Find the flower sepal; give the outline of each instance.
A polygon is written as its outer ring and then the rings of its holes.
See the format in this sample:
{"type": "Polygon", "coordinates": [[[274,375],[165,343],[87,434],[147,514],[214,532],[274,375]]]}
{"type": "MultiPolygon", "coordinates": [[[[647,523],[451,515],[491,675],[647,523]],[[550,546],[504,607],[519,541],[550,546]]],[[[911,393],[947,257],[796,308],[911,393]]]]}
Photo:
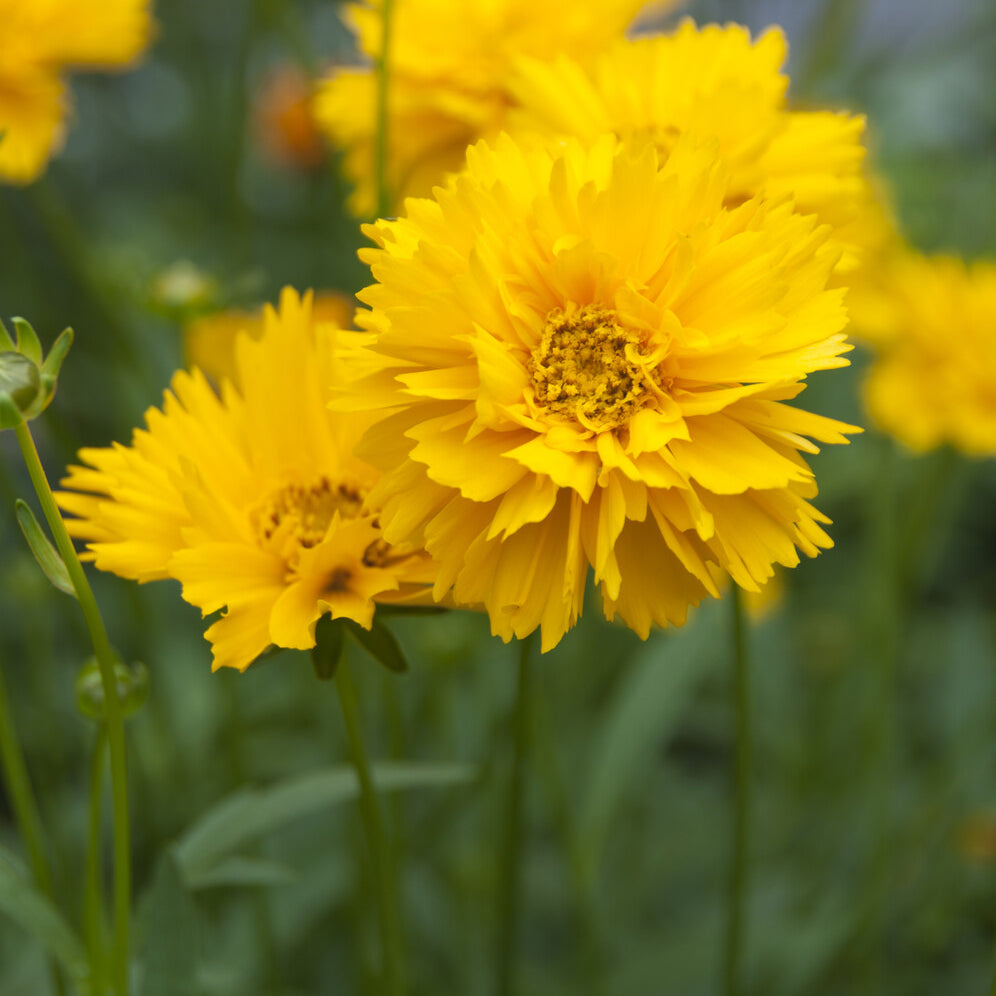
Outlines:
{"type": "Polygon", "coordinates": [[[59,372],[73,340],[73,330],[66,328],[53,345],[47,357],[43,357],[41,343],[31,324],[22,318],[13,318],[14,338],[0,321],[0,429],[15,428],[23,422],[35,418],[47,407],[55,393],[59,372]]]}

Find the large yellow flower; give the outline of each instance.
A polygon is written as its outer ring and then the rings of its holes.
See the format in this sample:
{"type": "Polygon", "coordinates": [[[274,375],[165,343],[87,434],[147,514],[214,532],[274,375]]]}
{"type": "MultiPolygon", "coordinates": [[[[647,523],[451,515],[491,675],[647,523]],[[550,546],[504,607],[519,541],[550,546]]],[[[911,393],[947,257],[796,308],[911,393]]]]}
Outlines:
{"type": "MultiPolygon", "coordinates": [[[[603,0],[597,4],[563,0],[539,5],[532,0],[395,0],[390,54],[389,185],[399,204],[406,195],[424,196],[451,171],[461,168],[467,146],[479,138],[498,135],[510,104],[507,83],[515,59],[524,54],[544,59],[566,50],[584,61],[622,34],[645,0],[603,0]]],[[[368,215],[374,211],[375,77],[369,68],[339,70],[321,85],[315,106],[319,122],[336,144],[346,150],[345,168],[357,189],[351,205],[358,216],[368,215]]],[[[348,4],[347,15],[357,33],[361,52],[373,60],[381,49],[381,8],[376,0],[371,5],[348,4]]]]}
{"type": "Polygon", "coordinates": [[[882,266],[873,307],[865,307],[871,295],[862,295],[855,318],[858,332],[867,324],[879,351],[865,384],[867,408],[879,426],[915,451],[926,451],[947,443],[973,456],[996,456],[996,262],[979,262],[970,265],[953,257],[926,257],[909,250],[896,254],[882,266]]]}
{"type": "Polygon", "coordinates": [[[353,447],[368,419],[328,412],[326,393],[334,380],[334,327],[313,323],[311,294],[301,299],[288,288],[281,297],[279,314],[267,308],[262,338],[240,337],[236,347],[236,383],[226,382],[219,398],[199,370],[177,373],[161,407],[146,413],[146,429],[135,431],[132,445],[80,451],[81,466],[72,467],[58,499],[63,508],[79,517],[69,522],[71,534],[88,542],[88,556],[100,568],[141,582],[171,577],[182,582],[184,598],[207,614],[227,610],[206,632],[214,651],[214,666],[244,669],[270,645],[293,648],[313,647],[315,624],[322,614],[352,619],[369,629],[375,600],[405,599],[434,578],[425,555],[383,542],[375,515],[363,502],[378,473],[351,455],[353,447]]]}
{"type": "Polygon", "coordinates": [[[386,470],[373,492],[389,542],[421,537],[441,566],[434,594],[487,607],[494,631],[506,640],[541,627],[543,648],[554,646],[579,615],[589,565],[600,584],[606,612],[619,615],[644,638],[653,624],[682,623],[688,606],[717,593],[716,569],[751,591],[771,578],[773,562],[790,566],[832,543],[819,524],[827,521],[810,503],[817,485],[801,453],[817,450],[805,437],[840,443],[849,427],[788,405],[810,371],[846,365],[842,291],[824,289],[838,254],[814,218],[796,214],[790,202],[753,198],[729,208],[729,176],[713,146],[679,139],[662,165],[652,144],[637,153],[606,134],[593,145],[521,146],[508,137],[470,149],[467,169],[431,200],[410,200],[406,217],[365,228],[381,247],[363,251],[377,283],[361,292],[357,323],[370,331],[346,336],[357,373],[336,406],[393,410],[367,432],[357,451],[386,470]]]}
{"type": "Polygon", "coordinates": [[[781,29],[771,28],[753,42],[746,28],[735,25],[698,27],[688,19],[671,35],[617,41],[587,67],[566,53],[553,60],[521,58],[508,86],[518,106],[509,114],[511,130],[557,136],[573,135],[589,141],[605,131],[637,144],[650,141],[666,156],[682,133],[715,138],[730,167],[729,200],[733,204],[762,192],[769,196],[792,195],[801,211],[818,213],[820,220],[841,229],[858,221],[860,200],[869,196],[862,173],[864,120],[841,112],[789,110],[785,96],[789,79],[779,71],[788,53],[781,29]]]}
{"type": "Polygon", "coordinates": [[[108,70],[123,67],[132,62],[147,44],[151,28],[148,0],[102,0],[98,3],[83,3],[78,0],[0,0],[0,182],[23,184],[35,180],[63,139],[68,100],[62,78],[64,71],[74,68],[108,70]]]}

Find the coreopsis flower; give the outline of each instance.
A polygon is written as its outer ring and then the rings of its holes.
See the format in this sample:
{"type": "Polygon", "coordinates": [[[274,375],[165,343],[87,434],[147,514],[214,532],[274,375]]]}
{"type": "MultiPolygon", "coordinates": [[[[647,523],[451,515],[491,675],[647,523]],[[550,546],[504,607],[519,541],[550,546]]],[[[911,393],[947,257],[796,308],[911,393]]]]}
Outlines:
{"type": "MultiPolygon", "coordinates": [[[[424,196],[451,171],[461,168],[467,146],[479,138],[496,136],[504,125],[510,101],[507,85],[513,64],[523,53],[546,60],[559,52],[569,52],[584,62],[622,33],[641,8],[645,0],[604,0],[600,3],[554,2],[538,4],[529,0],[395,0],[390,55],[389,136],[388,181],[398,204],[408,195],[424,196]]],[[[374,174],[376,79],[370,67],[340,69],[322,82],[316,100],[316,117],[334,143],[345,150],[345,170],[356,187],[351,206],[358,216],[370,215],[375,208],[374,174]]],[[[347,18],[357,34],[361,54],[375,61],[381,50],[381,6],[377,0],[370,4],[347,4],[347,18]]]]}
{"type": "Polygon", "coordinates": [[[579,616],[589,568],[600,586],[605,610],[646,638],[652,624],[683,623],[689,605],[719,593],[713,570],[754,591],[772,576],[774,563],[790,566],[832,544],[811,501],[818,488],[802,454],[817,450],[807,438],[840,443],[851,427],[790,405],[810,371],[846,365],[842,290],[825,289],[839,252],[813,217],[796,214],[790,201],[754,197],[731,207],[730,176],[713,145],[677,140],[663,164],[653,144],[636,152],[608,134],[589,147],[570,139],[561,146],[519,144],[507,136],[469,149],[466,169],[430,200],[410,199],[406,217],[365,227],[379,247],[362,252],[377,282],[360,293],[359,331],[343,339],[355,370],[335,406],[382,412],[357,451],[385,471],[372,493],[388,542],[423,542],[440,565],[434,595],[487,608],[494,632],[507,640],[541,628],[544,650],[554,646],[579,616]]]}
{"type": "Polygon", "coordinates": [[[571,135],[589,141],[606,131],[636,145],[649,141],[666,157],[681,134],[715,137],[731,171],[727,197],[731,205],[758,194],[793,196],[800,211],[816,213],[821,221],[833,225],[844,242],[859,241],[862,204],[871,198],[862,171],[864,118],[823,110],[792,110],[786,103],[787,77],[780,72],[788,51],[782,30],[772,27],[753,42],[747,29],[734,24],[698,26],[686,19],[673,34],[617,41],[585,66],[565,51],[552,60],[522,57],[508,85],[515,102],[508,124],[515,133],[535,133],[556,138],[571,135]]]}
{"type": "Polygon", "coordinates": [[[909,250],[894,254],[881,268],[876,295],[865,291],[854,299],[856,330],[870,330],[869,340],[875,344],[877,355],[864,384],[867,409],[878,426],[916,452],[924,452],[947,443],[972,456],[996,456],[996,262],[980,261],[971,264],[951,256],[928,257],[909,250]]]}
{"type": "Polygon", "coordinates": [[[254,129],[257,141],[267,159],[279,166],[308,170],[321,166],[326,159],[326,148],[314,117],[311,84],[303,72],[291,65],[283,65],[270,72],[257,92],[254,107],[254,129]]]}
{"type": "MultiPolygon", "coordinates": [[[[265,328],[264,309],[254,311],[236,309],[200,315],[184,326],[184,351],[187,366],[197,367],[218,385],[226,378],[236,378],[236,343],[240,335],[245,334],[255,339],[262,337],[265,328]]],[[[355,302],[352,298],[339,292],[325,291],[312,296],[312,316],[314,321],[330,323],[339,328],[347,328],[351,325],[355,302]]]]}
{"type": "Polygon", "coordinates": [[[29,184],[41,174],[49,158],[62,146],[69,103],[63,76],[74,69],[110,71],[129,66],[147,45],[151,30],[149,0],[109,0],[88,4],[73,0],[0,0],[0,183],[29,184]]]}
{"type": "Polygon", "coordinates": [[[173,577],[181,583],[184,598],[207,614],[225,611],[205,632],[213,647],[213,666],[244,669],[270,645],[301,649],[315,646],[315,623],[325,613],[371,627],[376,600],[405,599],[433,577],[425,555],[410,546],[389,546],[382,538],[375,513],[364,501],[378,474],[351,453],[366,420],[328,411],[327,386],[335,382],[334,327],[313,322],[311,296],[284,290],[278,311],[266,309],[262,338],[240,337],[236,346],[236,375],[217,395],[199,369],[176,373],[161,409],[151,407],[129,446],[80,450],[81,465],[71,467],[58,498],[63,509],[79,517],[68,521],[71,534],[87,542],[86,556],[100,569],[142,582],[173,577]]]}

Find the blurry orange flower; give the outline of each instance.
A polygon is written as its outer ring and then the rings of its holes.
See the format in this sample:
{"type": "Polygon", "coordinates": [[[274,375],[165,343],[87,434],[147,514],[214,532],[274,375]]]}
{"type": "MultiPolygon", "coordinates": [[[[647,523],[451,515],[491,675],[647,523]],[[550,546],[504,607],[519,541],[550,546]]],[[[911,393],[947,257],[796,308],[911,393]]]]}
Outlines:
{"type": "Polygon", "coordinates": [[[310,83],[302,72],[293,66],[287,65],[278,68],[267,76],[256,97],[255,114],[255,128],[258,141],[266,157],[276,164],[303,169],[314,169],[325,160],[325,145],[314,117],[310,83]]]}
{"type": "Polygon", "coordinates": [[[86,69],[108,71],[126,67],[142,52],[152,32],[148,0],[102,0],[98,3],[83,3],[78,0],[0,0],[0,182],[27,184],[36,179],[63,142],[69,101],[62,75],[69,69],[86,69]]]}

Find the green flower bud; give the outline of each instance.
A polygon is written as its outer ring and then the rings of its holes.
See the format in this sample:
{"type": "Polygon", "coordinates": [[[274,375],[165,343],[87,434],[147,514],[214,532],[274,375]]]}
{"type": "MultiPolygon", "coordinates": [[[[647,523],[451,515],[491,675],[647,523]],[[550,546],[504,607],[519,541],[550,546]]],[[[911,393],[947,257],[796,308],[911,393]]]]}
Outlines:
{"type": "MultiPolygon", "coordinates": [[[[84,664],[77,676],[75,686],[77,707],[82,714],[92,719],[102,721],[106,720],[105,698],[99,665],[95,657],[91,656],[84,664]]],[[[118,660],[114,667],[117,694],[125,717],[132,715],[143,705],[149,695],[149,677],[147,667],[139,661],[130,668],[118,660]]]]}
{"type": "Polygon", "coordinates": [[[72,342],[73,334],[71,329],[66,329],[55,342],[47,358],[43,359],[40,341],[31,325],[22,319],[16,317],[13,321],[17,338],[12,338],[0,321],[0,429],[14,428],[22,422],[34,418],[48,406],[55,392],[59,370],[72,342]]]}

